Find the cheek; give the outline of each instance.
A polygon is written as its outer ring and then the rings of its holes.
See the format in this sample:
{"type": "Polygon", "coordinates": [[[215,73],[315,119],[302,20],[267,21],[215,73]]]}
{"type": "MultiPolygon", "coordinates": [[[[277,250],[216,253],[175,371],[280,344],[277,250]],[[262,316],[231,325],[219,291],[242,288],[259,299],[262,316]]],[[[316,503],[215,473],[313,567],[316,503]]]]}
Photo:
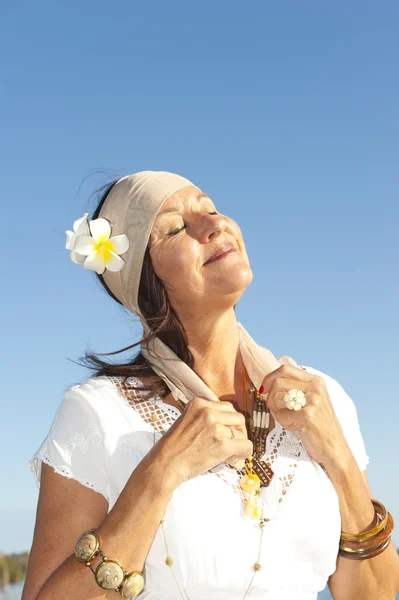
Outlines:
{"type": "Polygon", "coordinates": [[[229,234],[234,236],[235,237],[237,241],[242,241],[242,235],[241,230],[238,224],[233,220],[228,217],[225,217],[226,221],[226,229],[229,234]]]}
{"type": "Polygon", "coordinates": [[[233,235],[237,243],[243,257],[247,260],[248,260],[248,258],[244,241],[241,230],[237,223],[234,221],[230,219],[228,219],[228,230],[231,235],[233,235]]]}
{"type": "Polygon", "coordinates": [[[160,278],[165,281],[173,281],[177,277],[180,279],[186,278],[187,273],[192,274],[197,265],[198,256],[190,244],[178,243],[183,240],[170,241],[171,242],[158,249],[153,250],[151,257],[155,271],[160,278]]]}

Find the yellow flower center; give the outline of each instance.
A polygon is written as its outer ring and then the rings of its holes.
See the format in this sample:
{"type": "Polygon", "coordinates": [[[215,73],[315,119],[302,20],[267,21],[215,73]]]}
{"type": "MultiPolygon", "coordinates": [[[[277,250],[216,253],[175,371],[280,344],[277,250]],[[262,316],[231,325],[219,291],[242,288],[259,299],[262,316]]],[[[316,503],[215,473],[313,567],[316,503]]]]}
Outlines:
{"type": "Polygon", "coordinates": [[[107,262],[111,256],[111,252],[115,252],[114,246],[112,241],[108,239],[109,240],[103,241],[99,241],[95,244],[96,252],[100,252],[103,256],[106,263],[107,262]]]}

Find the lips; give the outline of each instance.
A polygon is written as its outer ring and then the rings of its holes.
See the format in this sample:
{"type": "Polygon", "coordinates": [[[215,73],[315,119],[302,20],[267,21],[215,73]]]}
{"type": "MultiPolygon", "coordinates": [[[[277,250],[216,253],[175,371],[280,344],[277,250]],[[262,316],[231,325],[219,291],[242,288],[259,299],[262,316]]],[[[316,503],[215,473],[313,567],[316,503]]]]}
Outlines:
{"type": "Polygon", "coordinates": [[[225,243],[221,245],[220,245],[212,255],[204,264],[208,264],[208,263],[212,262],[223,255],[232,251],[236,251],[236,250],[235,246],[231,243],[225,243]]]}

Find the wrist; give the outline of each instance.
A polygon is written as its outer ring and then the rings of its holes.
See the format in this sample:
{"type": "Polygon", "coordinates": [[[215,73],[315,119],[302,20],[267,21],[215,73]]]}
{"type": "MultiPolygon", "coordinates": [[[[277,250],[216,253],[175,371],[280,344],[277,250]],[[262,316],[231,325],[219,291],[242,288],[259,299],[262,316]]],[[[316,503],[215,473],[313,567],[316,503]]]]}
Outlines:
{"type": "Polygon", "coordinates": [[[162,493],[171,496],[176,488],[182,483],[181,470],[177,463],[175,452],[169,446],[167,438],[161,438],[146,456],[142,462],[145,469],[157,489],[157,493],[162,493]]]}
{"type": "Polygon", "coordinates": [[[357,467],[357,463],[349,447],[345,445],[340,451],[336,453],[328,460],[322,465],[325,470],[330,478],[339,478],[343,477],[357,467]]]}
{"type": "Polygon", "coordinates": [[[357,462],[350,450],[337,456],[325,469],[337,493],[340,507],[342,530],[355,533],[363,531],[374,523],[375,517],[375,513],[369,492],[367,488],[357,462]]]}

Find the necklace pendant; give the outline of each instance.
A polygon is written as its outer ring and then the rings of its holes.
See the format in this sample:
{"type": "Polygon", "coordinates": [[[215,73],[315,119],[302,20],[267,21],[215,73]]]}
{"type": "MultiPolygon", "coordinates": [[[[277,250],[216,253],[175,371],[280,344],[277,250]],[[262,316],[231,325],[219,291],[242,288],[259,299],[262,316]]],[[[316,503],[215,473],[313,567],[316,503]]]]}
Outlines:
{"type": "Polygon", "coordinates": [[[274,475],[272,468],[268,464],[263,462],[261,463],[255,456],[252,460],[252,468],[253,472],[257,475],[260,480],[260,487],[267,487],[270,483],[274,475]]]}
{"type": "Polygon", "coordinates": [[[255,473],[251,472],[244,475],[240,478],[240,486],[243,491],[250,494],[250,495],[255,494],[258,489],[259,489],[261,485],[261,481],[259,477],[255,473]]]}
{"type": "Polygon", "coordinates": [[[263,514],[263,505],[261,499],[256,495],[251,495],[246,499],[245,504],[244,511],[245,515],[254,519],[258,520],[262,518],[263,514]]]}
{"type": "Polygon", "coordinates": [[[270,412],[264,400],[261,399],[254,388],[251,389],[252,395],[252,416],[249,420],[249,439],[253,442],[254,450],[254,457],[260,459],[264,456],[266,449],[266,441],[270,426],[270,412]]]}

